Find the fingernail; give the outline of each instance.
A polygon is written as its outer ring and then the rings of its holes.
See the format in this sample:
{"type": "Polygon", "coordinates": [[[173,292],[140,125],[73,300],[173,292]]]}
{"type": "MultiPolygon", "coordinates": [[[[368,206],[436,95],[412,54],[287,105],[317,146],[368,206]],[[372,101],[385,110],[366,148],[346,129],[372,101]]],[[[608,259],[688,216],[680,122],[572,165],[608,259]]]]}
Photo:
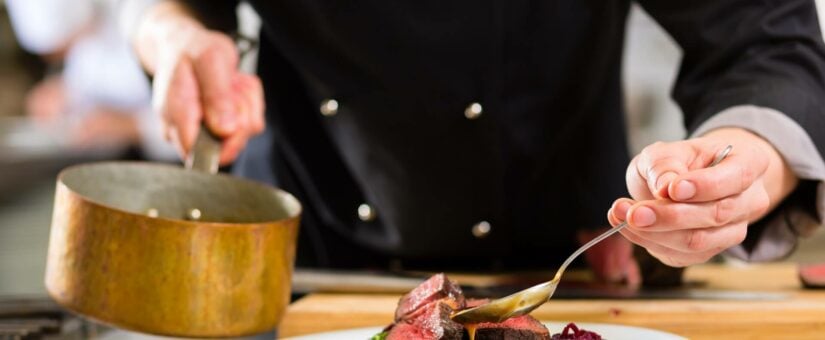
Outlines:
{"type": "Polygon", "coordinates": [[[646,206],[642,206],[635,209],[633,213],[632,219],[633,224],[640,227],[644,227],[652,225],[656,222],[656,216],[653,210],[646,206]]]}
{"type": "Polygon", "coordinates": [[[658,177],[656,185],[657,192],[661,193],[677,176],[678,175],[672,172],[668,172],[658,177]]]}
{"type": "Polygon", "coordinates": [[[622,219],[622,220],[626,219],[627,213],[629,209],[631,206],[631,204],[627,202],[621,202],[616,205],[615,210],[615,216],[622,219]]]}
{"type": "Polygon", "coordinates": [[[674,199],[679,200],[687,200],[695,196],[696,192],[696,187],[691,181],[683,180],[678,182],[675,188],[674,193],[674,199]]]}

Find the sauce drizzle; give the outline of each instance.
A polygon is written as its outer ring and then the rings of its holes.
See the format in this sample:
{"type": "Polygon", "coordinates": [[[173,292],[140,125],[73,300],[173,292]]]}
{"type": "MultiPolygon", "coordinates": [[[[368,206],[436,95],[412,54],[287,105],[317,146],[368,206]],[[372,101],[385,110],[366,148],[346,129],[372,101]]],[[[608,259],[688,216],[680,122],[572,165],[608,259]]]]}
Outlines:
{"type": "Polygon", "coordinates": [[[464,326],[468,332],[470,340],[474,340],[474,337],[476,332],[477,324],[465,324],[464,326]]]}

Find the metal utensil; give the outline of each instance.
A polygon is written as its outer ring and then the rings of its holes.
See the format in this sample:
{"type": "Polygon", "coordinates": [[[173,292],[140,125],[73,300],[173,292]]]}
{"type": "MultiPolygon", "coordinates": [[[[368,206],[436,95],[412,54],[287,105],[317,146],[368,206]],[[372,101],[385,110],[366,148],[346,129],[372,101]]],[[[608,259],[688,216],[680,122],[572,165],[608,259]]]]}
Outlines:
{"type": "MultiPolygon", "coordinates": [[[[555,291],[560,281],[562,275],[570,263],[582,253],[599,242],[627,227],[627,221],[598,236],[575,251],[572,255],[568,257],[557,271],[552,281],[545,282],[477,307],[461,311],[452,316],[453,321],[465,324],[485,322],[501,322],[509,318],[527,314],[549,300],[555,291]]],[[[715,166],[725,158],[732,150],[733,146],[729,145],[719,153],[709,167],[715,166]]]]}

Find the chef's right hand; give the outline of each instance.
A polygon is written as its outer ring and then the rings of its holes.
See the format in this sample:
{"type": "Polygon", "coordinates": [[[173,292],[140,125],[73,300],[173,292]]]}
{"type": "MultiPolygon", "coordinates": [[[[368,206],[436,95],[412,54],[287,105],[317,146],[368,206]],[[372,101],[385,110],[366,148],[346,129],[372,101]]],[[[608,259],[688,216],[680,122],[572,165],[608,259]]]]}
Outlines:
{"type": "Polygon", "coordinates": [[[223,33],[206,29],[198,22],[180,5],[173,2],[161,2],[148,10],[143,16],[136,33],[134,43],[139,56],[148,72],[154,74],[153,87],[153,109],[161,114],[166,138],[175,144],[181,156],[186,156],[193,146],[203,120],[211,132],[223,140],[220,162],[223,166],[232,162],[243,148],[250,137],[264,130],[264,99],[262,86],[258,76],[243,73],[238,70],[238,52],[231,38],[223,33]]]}

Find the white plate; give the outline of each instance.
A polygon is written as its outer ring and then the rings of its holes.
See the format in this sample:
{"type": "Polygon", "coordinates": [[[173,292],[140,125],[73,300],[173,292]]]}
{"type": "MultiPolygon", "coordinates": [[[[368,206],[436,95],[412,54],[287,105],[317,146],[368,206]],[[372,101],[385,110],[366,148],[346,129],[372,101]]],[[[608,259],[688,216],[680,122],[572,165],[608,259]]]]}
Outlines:
{"type": "MultiPolygon", "coordinates": [[[[576,322],[577,327],[598,333],[605,339],[612,340],[635,340],[639,339],[652,340],[685,340],[686,338],[670,333],[651,329],[611,324],[593,323],[582,323],[576,322]]],[[[291,338],[291,340],[366,340],[381,331],[381,327],[370,327],[347,330],[321,333],[291,338]]],[[[549,329],[551,334],[560,333],[567,324],[566,322],[550,322],[546,321],[542,323],[549,329]]]]}

